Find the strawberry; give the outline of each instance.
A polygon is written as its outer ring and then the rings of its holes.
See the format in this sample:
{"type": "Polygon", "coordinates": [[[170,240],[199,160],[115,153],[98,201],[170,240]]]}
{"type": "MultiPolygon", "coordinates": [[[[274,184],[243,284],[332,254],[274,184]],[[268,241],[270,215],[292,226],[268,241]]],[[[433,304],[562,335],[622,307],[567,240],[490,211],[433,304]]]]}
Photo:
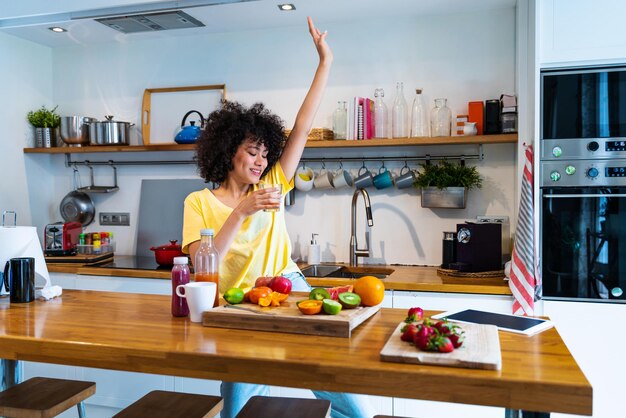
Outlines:
{"type": "Polygon", "coordinates": [[[431,327],[420,324],[418,327],[417,333],[414,337],[413,342],[415,343],[416,347],[422,350],[429,350],[430,342],[433,337],[436,333],[435,329],[431,327]]]}
{"type": "Polygon", "coordinates": [[[407,318],[405,320],[406,323],[414,322],[423,318],[423,309],[420,307],[413,307],[408,310],[407,318]]]}
{"type": "Polygon", "coordinates": [[[441,353],[448,353],[454,351],[454,348],[453,344],[449,338],[445,336],[439,336],[432,339],[430,343],[432,347],[433,351],[437,351],[441,353]]]}
{"type": "Polygon", "coordinates": [[[454,333],[448,336],[455,349],[461,347],[464,341],[464,332],[463,334],[462,332],[458,334],[454,333]]]}
{"type": "Polygon", "coordinates": [[[418,327],[413,324],[409,324],[405,326],[402,329],[403,334],[401,336],[401,340],[407,342],[413,342],[414,338],[418,331],[418,327]]]}

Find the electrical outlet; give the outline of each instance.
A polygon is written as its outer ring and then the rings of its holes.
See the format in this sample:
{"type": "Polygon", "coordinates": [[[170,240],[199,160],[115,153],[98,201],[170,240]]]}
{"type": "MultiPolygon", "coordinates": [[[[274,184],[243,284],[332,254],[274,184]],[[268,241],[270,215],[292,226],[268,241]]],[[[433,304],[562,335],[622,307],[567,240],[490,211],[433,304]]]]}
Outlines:
{"type": "Polygon", "coordinates": [[[130,226],[130,213],[110,212],[100,212],[99,217],[100,225],[105,226],[130,226]]]}
{"type": "Polygon", "coordinates": [[[477,221],[480,222],[493,223],[497,223],[508,224],[509,222],[509,217],[504,215],[500,216],[495,215],[492,215],[488,216],[477,216],[477,221]]]}

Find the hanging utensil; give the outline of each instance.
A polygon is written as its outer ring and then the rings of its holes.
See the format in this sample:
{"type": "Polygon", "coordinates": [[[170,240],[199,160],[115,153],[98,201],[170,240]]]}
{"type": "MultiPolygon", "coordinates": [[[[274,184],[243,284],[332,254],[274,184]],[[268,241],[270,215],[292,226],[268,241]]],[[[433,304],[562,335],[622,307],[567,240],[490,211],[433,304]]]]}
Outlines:
{"type": "Polygon", "coordinates": [[[78,190],[80,183],[78,168],[74,167],[73,176],[74,190],[67,194],[61,201],[59,209],[64,220],[68,222],[73,221],[80,222],[84,226],[89,225],[93,220],[95,216],[95,206],[89,195],[78,190]]]}

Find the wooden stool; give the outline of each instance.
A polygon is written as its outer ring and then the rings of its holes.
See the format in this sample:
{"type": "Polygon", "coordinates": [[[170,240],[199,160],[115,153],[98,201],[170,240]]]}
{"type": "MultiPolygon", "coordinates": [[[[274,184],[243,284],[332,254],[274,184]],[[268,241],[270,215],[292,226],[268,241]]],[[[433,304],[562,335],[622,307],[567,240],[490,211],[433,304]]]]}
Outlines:
{"type": "Polygon", "coordinates": [[[327,400],[275,397],[252,396],[248,401],[236,417],[237,418],[291,418],[295,417],[302,418],[327,418],[330,416],[331,402],[327,400]]]}
{"type": "Polygon", "coordinates": [[[0,392],[0,416],[11,418],[42,418],[55,417],[76,404],[80,418],[85,418],[83,400],[95,393],[96,384],[92,382],[59,379],[38,377],[34,377],[24,382],[0,392]]]}
{"type": "Polygon", "coordinates": [[[114,418],[172,418],[176,417],[185,418],[197,418],[214,417],[223,409],[223,399],[217,396],[213,396],[156,390],[149,393],[114,416],[114,418]]]}

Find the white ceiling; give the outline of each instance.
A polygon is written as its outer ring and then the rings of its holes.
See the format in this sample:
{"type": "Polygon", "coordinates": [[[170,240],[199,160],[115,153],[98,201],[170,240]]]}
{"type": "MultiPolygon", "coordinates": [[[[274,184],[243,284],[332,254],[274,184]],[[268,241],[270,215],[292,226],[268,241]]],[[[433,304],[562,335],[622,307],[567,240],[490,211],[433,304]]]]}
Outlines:
{"type": "Polygon", "coordinates": [[[125,43],[137,39],[155,39],[167,37],[223,32],[261,29],[290,26],[302,26],[309,14],[323,31],[326,23],[367,20],[374,31],[376,18],[422,16],[440,14],[478,12],[483,10],[515,7],[517,0],[182,0],[174,1],[162,0],[156,1],[134,0],[31,0],[11,1],[3,0],[0,9],[0,31],[20,38],[51,47],[57,47],[115,42],[125,43]],[[124,34],[107,27],[91,18],[79,18],[88,15],[97,15],[114,10],[118,14],[134,14],[164,6],[175,6],[204,23],[206,27],[145,33],[124,34]],[[290,12],[281,12],[276,5],[287,2],[294,4],[297,10],[290,12]],[[61,26],[69,32],[59,34],[48,30],[52,26],[61,26]]]}

